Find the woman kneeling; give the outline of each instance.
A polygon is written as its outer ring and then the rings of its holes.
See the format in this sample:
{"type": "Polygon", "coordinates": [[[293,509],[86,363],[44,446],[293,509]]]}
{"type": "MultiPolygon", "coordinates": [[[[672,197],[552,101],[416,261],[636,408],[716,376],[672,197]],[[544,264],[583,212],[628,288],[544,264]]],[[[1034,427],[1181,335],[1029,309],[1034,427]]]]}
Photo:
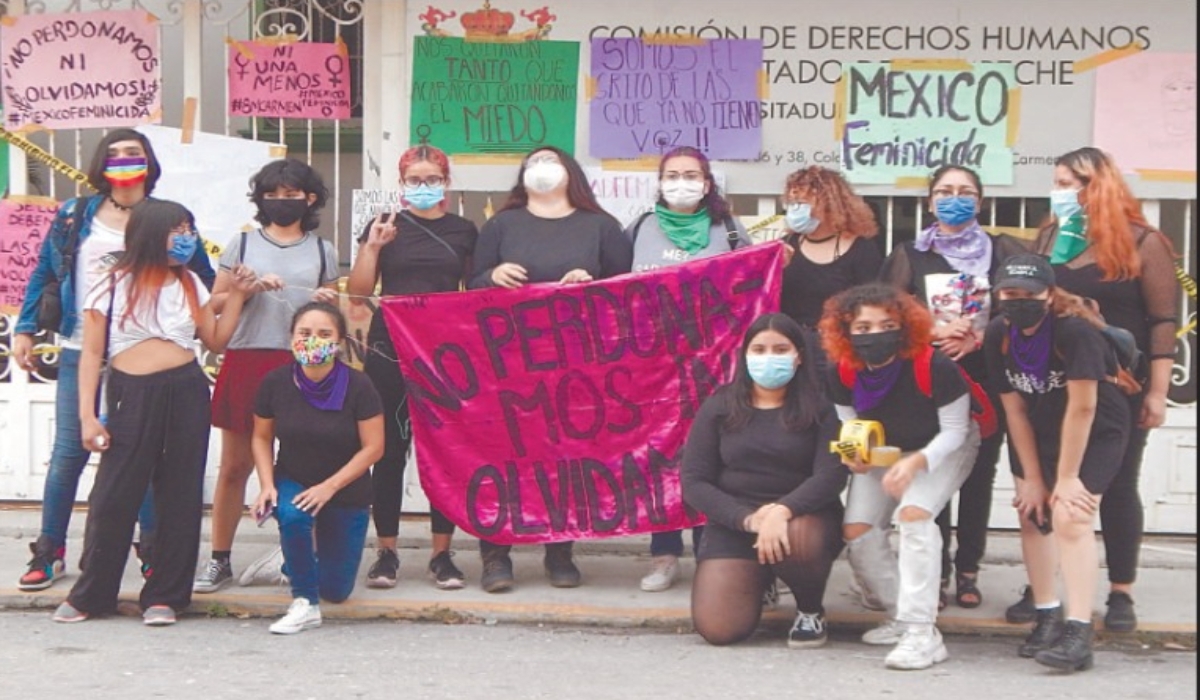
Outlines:
{"type": "Polygon", "coordinates": [[[371,493],[368,469],[384,452],[384,428],[380,398],[369,380],[337,359],[340,341],[346,336],[346,320],[336,306],[316,301],[301,307],[293,317],[291,328],[294,362],[268,373],[257,394],[252,449],[261,490],[254,509],[259,517],[274,510],[279,523],[281,548],[294,599],[286,615],[269,627],[273,634],[292,634],[321,625],[320,599],[340,604],[352,593],[364,547],[371,493]],[[273,449],[276,438],[280,443],[277,457],[273,449]]]}

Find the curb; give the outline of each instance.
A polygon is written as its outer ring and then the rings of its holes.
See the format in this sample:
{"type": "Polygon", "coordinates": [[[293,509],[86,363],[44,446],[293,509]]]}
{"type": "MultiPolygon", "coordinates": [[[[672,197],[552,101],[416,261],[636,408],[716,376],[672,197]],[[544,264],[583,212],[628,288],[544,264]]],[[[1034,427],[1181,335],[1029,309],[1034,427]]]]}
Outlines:
{"type": "MultiPolygon", "coordinates": [[[[464,601],[447,604],[419,601],[359,599],[345,604],[322,604],[322,616],[332,620],[388,620],[450,624],[499,624],[573,626],[688,633],[692,631],[690,611],[681,607],[629,608],[577,604],[464,601]]],[[[262,618],[277,617],[286,611],[291,596],[280,594],[235,595],[219,592],[205,595],[202,601],[192,603],[184,614],[211,617],[262,618]]],[[[1196,650],[1196,625],[1184,623],[1142,623],[1135,633],[1107,633],[1098,625],[1097,640],[1117,645],[1189,650],[1196,650]]],[[[962,636],[1022,637],[1028,633],[1028,626],[1010,624],[1000,618],[976,618],[943,613],[938,619],[938,627],[944,634],[962,636]]],[[[63,600],[62,592],[24,592],[14,589],[0,589],[0,610],[52,610],[63,600]]],[[[829,626],[840,632],[862,632],[883,621],[883,615],[875,612],[830,611],[826,616],[829,626]]],[[[780,609],[763,611],[762,627],[786,629],[791,622],[790,607],[785,605],[780,609]]],[[[123,608],[136,608],[137,596],[123,594],[120,598],[123,608]]]]}

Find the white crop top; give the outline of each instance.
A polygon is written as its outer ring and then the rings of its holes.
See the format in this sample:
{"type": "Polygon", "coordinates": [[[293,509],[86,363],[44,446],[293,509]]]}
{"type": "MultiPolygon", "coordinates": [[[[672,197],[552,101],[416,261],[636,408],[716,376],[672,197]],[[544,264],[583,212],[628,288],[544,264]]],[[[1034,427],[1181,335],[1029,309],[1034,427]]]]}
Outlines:
{"type": "MultiPolygon", "coordinates": [[[[195,322],[189,309],[182,284],[173,278],[157,293],[157,313],[153,313],[155,307],[139,304],[140,309],[137,314],[122,322],[129,296],[129,275],[122,275],[117,281],[115,291],[109,291],[109,276],[101,277],[89,292],[83,308],[99,311],[102,315],[108,315],[110,298],[112,302],[112,314],[109,344],[109,356],[113,357],[145,340],[158,338],[170,341],[187,350],[193,350],[196,330],[195,322]]],[[[200,279],[193,271],[187,270],[195,288],[199,305],[204,306],[211,295],[200,279]]]]}

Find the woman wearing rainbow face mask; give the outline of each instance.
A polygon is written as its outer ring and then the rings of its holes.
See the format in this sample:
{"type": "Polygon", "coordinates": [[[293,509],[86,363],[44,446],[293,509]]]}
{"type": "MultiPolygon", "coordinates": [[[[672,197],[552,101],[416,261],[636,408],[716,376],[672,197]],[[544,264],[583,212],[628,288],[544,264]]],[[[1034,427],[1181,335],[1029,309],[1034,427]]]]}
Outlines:
{"type": "MultiPolygon", "coordinates": [[[[357,257],[347,283],[347,291],[358,298],[373,295],[378,282],[383,296],[458,291],[469,273],[471,253],[479,235],[473,222],[446,211],[446,189],[450,183],[449,159],[444,152],[427,144],[405,150],[399,161],[400,182],[407,209],[398,213],[382,214],[361,232],[357,257]]],[[[384,405],[386,440],[384,452],[372,470],[373,497],[372,514],[376,530],[377,558],[366,574],[369,588],[391,588],[397,584],[400,563],[397,549],[407,452],[411,440],[406,392],[394,348],[381,313],[374,314],[368,333],[368,351],[363,368],[379,393],[384,405]]],[[[432,550],[427,572],[434,585],[443,590],[462,589],[466,575],[452,562],[451,541],[456,526],[431,505],[432,550]]]]}
{"type": "MultiPolygon", "coordinates": [[[[38,369],[33,354],[33,335],[38,332],[38,311],[44,295],[57,290],[61,300],[61,322],[53,330],[61,336],[56,393],[55,434],[49,466],[44,485],[41,532],[36,542],[30,545],[33,556],[18,583],[20,590],[45,590],[65,574],[66,537],[79,480],[89,454],[81,443],[78,407],[80,354],[83,346],[83,322],[78,309],[87,291],[106,273],[126,247],[125,232],[132,208],[149,197],[162,173],[148,137],[134,130],[122,128],[112,130],[99,142],[86,175],[96,195],[70,199],[63,203],[43,240],[36,269],[32,272],[15,330],[13,354],[18,366],[30,372],[38,369]]],[[[144,573],[149,574],[153,534],[153,510],[147,497],[139,518],[143,546],[136,545],[144,573]]],[[[192,255],[186,264],[210,290],[216,277],[207,254],[192,255]]]]}

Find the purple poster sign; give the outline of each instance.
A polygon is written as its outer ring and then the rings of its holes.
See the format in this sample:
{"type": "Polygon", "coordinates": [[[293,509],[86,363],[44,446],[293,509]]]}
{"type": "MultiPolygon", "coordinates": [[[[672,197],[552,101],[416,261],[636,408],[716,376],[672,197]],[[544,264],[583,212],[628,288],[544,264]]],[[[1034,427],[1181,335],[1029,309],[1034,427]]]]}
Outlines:
{"type": "Polygon", "coordinates": [[[763,57],[761,40],[714,40],[691,43],[648,43],[634,38],[594,38],[591,49],[590,155],[599,158],[632,158],[650,155],[660,155],[678,146],[693,146],[715,160],[757,159],[761,149],[761,122],[758,86],[763,57]]]}

